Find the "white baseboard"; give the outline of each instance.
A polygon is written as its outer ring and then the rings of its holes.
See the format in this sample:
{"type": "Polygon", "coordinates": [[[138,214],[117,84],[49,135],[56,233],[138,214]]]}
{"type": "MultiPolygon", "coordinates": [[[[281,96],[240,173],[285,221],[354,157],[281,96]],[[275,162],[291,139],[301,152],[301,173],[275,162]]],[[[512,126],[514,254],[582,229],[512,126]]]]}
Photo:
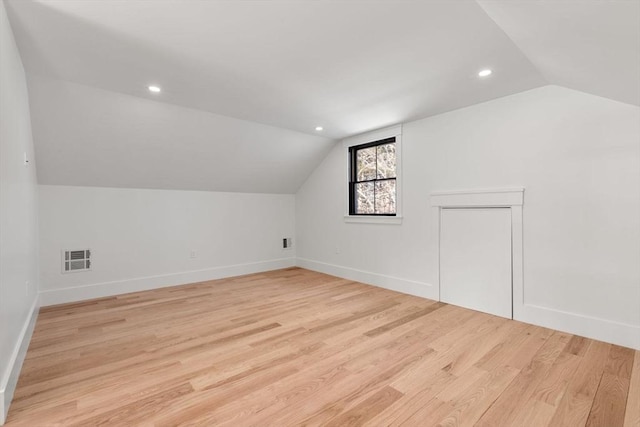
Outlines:
{"type": "Polygon", "coordinates": [[[525,304],[519,308],[519,314],[515,320],[565,332],[630,348],[640,350],[640,326],[623,323],[550,308],[527,304],[525,304]]]}
{"type": "Polygon", "coordinates": [[[40,291],[40,300],[41,306],[46,306],[79,301],[128,293],[199,282],[268,271],[295,266],[295,257],[226,266],[162,275],[135,278],[126,280],[106,282],[67,288],[40,291]]]}
{"type": "MultiPolygon", "coordinates": [[[[534,305],[525,304],[514,308],[514,319],[523,322],[627,347],[640,350],[640,326],[622,323],[534,305]]],[[[296,265],[300,267],[404,293],[435,300],[439,300],[439,287],[428,284],[379,274],[302,258],[297,258],[296,265]]]]}
{"type": "Polygon", "coordinates": [[[14,348],[8,365],[0,378],[0,426],[4,424],[8,413],[9,407],[15,391],[19,376],[31,339],[38,315],[39,309],[39,299],[37,294],[27,317],[23,325],[14,348]]]}
{"type": "Polygon", "coordinates": [[[409,280],[365,271],[337,265],[320,262],[302,258],[296,258],[296,265],[299,267],[332,275],[372,285],[399,292],[434,300],[439,300],[439,288],[428,283],[409,280]]]}

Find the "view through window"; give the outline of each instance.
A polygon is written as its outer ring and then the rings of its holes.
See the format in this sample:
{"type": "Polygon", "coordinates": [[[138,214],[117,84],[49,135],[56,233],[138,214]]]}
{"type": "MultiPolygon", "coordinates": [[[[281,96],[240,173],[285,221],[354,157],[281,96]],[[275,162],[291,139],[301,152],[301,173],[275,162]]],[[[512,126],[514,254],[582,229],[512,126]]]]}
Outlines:
{"type": "Polygon", "coordinates": [[[349,208],[349,215],[373,215],[396,216],[396,141],[393,137],[377,141],[350,147],[349,151],[350,161],[349,208]]]}

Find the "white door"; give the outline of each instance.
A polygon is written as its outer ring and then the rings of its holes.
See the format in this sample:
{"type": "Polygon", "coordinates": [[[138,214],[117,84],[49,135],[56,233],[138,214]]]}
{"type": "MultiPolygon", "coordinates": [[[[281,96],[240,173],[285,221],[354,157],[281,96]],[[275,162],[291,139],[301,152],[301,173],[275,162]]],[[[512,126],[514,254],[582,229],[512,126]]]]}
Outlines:
{"type": "Polygon", "coordinates": [[[440,293],[442,301],[464,307],[512,319],[512,287],[511,208],[442,208],[440,221],[440,293]]]}

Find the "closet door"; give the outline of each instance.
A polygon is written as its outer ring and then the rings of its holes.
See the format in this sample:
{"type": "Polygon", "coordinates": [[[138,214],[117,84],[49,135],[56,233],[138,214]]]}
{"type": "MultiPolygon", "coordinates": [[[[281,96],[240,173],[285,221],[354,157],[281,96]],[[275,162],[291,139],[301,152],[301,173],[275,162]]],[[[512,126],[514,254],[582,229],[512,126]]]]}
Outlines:
{"type": "Polygon", "coordinates": [[[511,208],[442,208],[440,220],[440,288],[441,301],[507,318],[512,318],[511,208]]]}

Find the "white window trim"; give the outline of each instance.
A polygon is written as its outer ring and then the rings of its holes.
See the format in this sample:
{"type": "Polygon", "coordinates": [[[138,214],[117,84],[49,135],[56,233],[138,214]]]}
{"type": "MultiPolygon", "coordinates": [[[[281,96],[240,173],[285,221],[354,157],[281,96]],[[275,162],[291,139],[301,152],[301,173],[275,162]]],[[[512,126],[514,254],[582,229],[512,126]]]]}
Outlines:
{"type": "Polygon", "coordinates": [[[343,178],[345,178],[344,185],[345,192],[344,197],[344,221],[348,223],[389,224],[402,224],[402,217],[402,124],[397,125],[373,131],[347,138],[342,141],[345,155],[343,178]],[[348,187],[349,179],[349,148],[354,146],[385,139],[391,137],[395,137],[396,151],[396,216],[390,216],[349,215],[349,191],[348,187]]]}

